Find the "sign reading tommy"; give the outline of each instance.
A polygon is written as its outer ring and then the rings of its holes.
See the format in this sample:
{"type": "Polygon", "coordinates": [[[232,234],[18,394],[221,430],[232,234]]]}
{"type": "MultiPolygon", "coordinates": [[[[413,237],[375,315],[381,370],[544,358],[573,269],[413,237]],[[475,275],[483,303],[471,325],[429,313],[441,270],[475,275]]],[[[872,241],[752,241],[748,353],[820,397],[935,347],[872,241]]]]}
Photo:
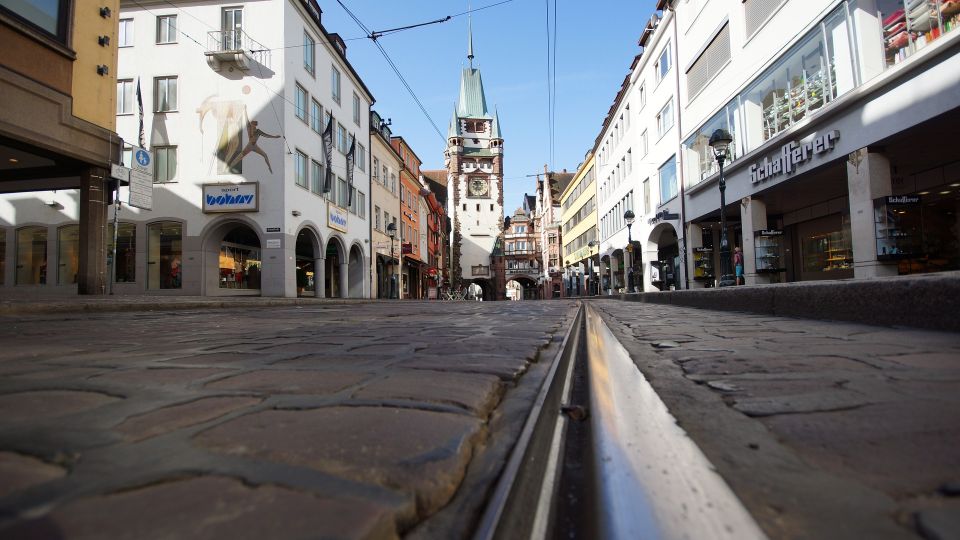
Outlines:
{"type": "Polygon", "coordinates": [[[799,144],[795,142],[791,142],[783,146],[779,154],[771,160],[768,156],[763,162],[752,165],[749,170],[752,184],[757,184],[771,179],[782,174],[791,174],[808,161],[814,156],[833,150],[836,141],[840,138],[839,130],[834,130],[825,134],[817,136],[807,143],[799,144]]]}
{"type": "Polygon", "coordinates": [[[208,213],[241,212],[257,212],[259,207],[258,182],[250,182],[234,184],[203,184],[203,212],[208,213]]]}

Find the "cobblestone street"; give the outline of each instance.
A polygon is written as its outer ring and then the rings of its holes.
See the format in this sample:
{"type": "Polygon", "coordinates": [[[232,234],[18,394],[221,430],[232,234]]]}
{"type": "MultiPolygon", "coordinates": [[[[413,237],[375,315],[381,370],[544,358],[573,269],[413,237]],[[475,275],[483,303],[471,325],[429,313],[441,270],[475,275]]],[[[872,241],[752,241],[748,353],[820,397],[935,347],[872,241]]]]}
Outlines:
{"type": "Polygon", "coordinates": [[[257,538],[278,537],[384,538],[407,534],[452,537],[465,535],[520,428],[548,362],[575,313],[574,302],[493,303],[356,303],[184,311],[4,316],[0,339],[0,536],[257,538]]]}

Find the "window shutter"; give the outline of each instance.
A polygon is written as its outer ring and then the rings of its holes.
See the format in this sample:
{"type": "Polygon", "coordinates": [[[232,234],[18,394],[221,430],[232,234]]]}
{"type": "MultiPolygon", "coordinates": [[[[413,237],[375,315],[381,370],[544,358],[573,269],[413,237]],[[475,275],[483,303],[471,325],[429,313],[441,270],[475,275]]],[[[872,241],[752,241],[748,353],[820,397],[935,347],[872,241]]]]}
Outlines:
{"type": "Polygon", "coordinates": [[[729,23],[721,29],[687,73],[688,96],[693,98],[702,89],[730,58],[731,52],[729,29],[729,23]]]}

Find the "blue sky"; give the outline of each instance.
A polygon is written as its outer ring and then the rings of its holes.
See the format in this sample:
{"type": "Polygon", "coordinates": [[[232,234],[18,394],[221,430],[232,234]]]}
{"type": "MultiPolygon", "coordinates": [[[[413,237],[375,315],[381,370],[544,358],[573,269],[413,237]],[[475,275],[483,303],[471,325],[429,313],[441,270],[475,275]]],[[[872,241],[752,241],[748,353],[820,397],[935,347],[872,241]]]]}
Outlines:
{"type": "MultiPolygon", "coordinates": [[[[472,13],[475,65],[481,69],[489,108],[498,107],[504,140],[505,214],[510,215],[522,202],[523,193],[535,193],[535,179],[525,177],[543,171],[544,163],[555,170],[574,171],[592,145],[633,58],[638,51],[637,41],[654,8],[653,0],[584,2],[557,0],[556,65],[556,97],[554,159],[551,164],[548,130],[546,0],[516,0],[472,13]]],[[[381,43],[445,137],[447,126],[458,94],[460,69],[467,64],[467,15],[445,22],[380,37],[381,43]]],[[[326,29],[347,39],[347,56],[376,98],[375,110],[392,121],[392,130],[410,143],[426,169],[442,169],[445,144],[372,42],[360,38],[365,34],[335,0],[319,0],[326,29]]],[[[344,0],[344,4],[371,30],[377,31],[424,22],[467,11],[467,1],[405,0],[397,3],[380,0],[344,0]]],[[[502,0],[472,0],[471,7],[476,10],[502,0]]]]}

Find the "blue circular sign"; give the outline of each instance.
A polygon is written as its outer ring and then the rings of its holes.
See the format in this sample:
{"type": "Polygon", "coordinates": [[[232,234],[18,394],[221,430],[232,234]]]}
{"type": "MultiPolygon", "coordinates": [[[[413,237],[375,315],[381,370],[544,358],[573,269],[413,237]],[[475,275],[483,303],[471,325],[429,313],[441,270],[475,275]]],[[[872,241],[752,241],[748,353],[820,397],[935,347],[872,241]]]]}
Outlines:
{"type": "Polygon", "coordinates": [[[140,165],[144,167],[148,166],[150,163],[150,156],[148,152],[142,149],[138,149],[136,153],[135,158],[140,165]]]}

